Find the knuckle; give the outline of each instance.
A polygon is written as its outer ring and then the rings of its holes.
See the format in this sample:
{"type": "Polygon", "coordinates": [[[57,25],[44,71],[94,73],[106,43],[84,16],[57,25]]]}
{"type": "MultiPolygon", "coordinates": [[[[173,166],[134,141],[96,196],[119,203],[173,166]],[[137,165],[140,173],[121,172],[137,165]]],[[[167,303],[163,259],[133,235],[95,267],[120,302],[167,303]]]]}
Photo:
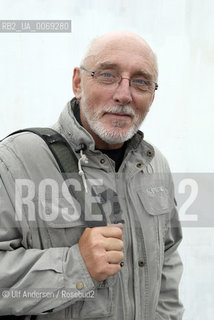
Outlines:
{"type": "Polygon", "coordinates": [[[124,247],[123,241],[122,240],[118,240],[118,250],[120,250],[121,251],[124,247]]]}
{"type": "Polygon", "coordinates": [[[107,260],[107,255],[105,251],[101,251],[98,255],[98,258],[101,263],[108,261],[107,260]]]}
{"type": "Polygon", "coordinates": [[[121,239],[119,243],[120,250],[122,250],[124,247],[124,243],[121,239]]]}
{"type": "Polygon", "coordinates": [[[101,270],[103,270],[103,268],[107,262],[108,261],[108,257],[106,253],[104,252],[98,252],[100,253],[96,253],[94,257],[94,260],[96,269],[101,270]]]}
{"type": "Polygon", "coordinates": [[[92,237],[91,236],[90,243],[89,241],[91,249],[98,249],[98,250],[103,248],[104,246],[104,242],[102,238],[92,237]]]}
{"type": "Polygon", "coordinates": [[[96,268],[95,272],[97,277],[102,278],[104,279],[108,277],[109,273],[108,266],[107,264],[100,266],[96,268]]]}
{"type": "Polygon", "coordinates": [[[124,258],[124,253],[122,252],[120,252],[120,260],[123,260],[124,258]]]}
{"type": "Polygon", "coordinates": [[[123,230],[122,232],[121,228],[118,227],[118,233],[121,238],[123,234],[123,230]]]}
{"type": "Polygon", "coordinates": [[[99,249],[99,243],[96,243],[98,242],[93,239],[91,239],[90,243],[89,241],[89,246],[91,250],[98,249],[99,249]]]}

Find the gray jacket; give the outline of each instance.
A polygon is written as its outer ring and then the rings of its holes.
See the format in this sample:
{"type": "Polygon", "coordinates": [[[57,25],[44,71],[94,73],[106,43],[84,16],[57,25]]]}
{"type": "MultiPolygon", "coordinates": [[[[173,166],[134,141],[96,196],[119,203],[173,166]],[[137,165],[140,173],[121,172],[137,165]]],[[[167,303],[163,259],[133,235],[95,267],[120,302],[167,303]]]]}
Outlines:
{"type": "MultiPolygon", "coordinates": [[[[114,162],[95,148],[92,136],[76,121],[72,111],[73,103],[69,102],[60,116],[59,120],[53,127],[65,137],[73,149],[82,142],[88,147],[85,153],[89,162],[81,164],[88,186],[92,186],[97,194],[87,198],[86,204],[90,203],[86,210],[90,217],[99,220],[100,217],[93,217],[93,202],[100,201],[109,223],[113,222],[114,216],[112,209],[115,203],[119,206],[120,216],[124,221],[123,232],[125,258],[119,273],[102,282],[97,282],[90,277],[79,250],[78,241],[87,224],[83,219],[68,191],[55,159],[45,143],[37,136],[28,132],[15,135],[4,140],[0,145],[0,291],[0,315],[29,315],[25,317],[30,320],[30,315],[37,315],[37,319],[100,319],[116,320],[121,319],[134,320],[182,320],[183,309],[178,297],[178,286],[182,271],[182,266],[177,250],[182,237],[176,209],[174,204],[173,185],[170,172],[166,161],[159,151],[143,140],[143,135],[140,131],[129,141],[123,162],[117,173],[114,168],[114,162]],[[106,195],[106,201],[101,202],[99,194],[106,195]]],[[[77,190],[79,186],[71,181],[77,190]]]]}

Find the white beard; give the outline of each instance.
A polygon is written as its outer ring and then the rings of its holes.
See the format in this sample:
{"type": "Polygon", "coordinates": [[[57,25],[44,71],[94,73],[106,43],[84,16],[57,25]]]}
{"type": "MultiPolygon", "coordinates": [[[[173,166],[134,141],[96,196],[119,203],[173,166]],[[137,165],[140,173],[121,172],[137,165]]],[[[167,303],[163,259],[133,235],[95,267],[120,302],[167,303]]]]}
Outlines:
{"type": "Polygon", "coordinates": [[[86,120],[89,126],[94,133],[100,138],[104,141],[109,144],[115,144],[122,143],[128,140],[133,137],[138,130],[145,116],[146,115],[138,116],[134,111],[129,105],[121,106],[104,107],[103,110],[99,111],[93,110],[93,107],[90,108],[86,103],[84,94],[83,92],[81,100],[81,109],[86,120]],[[103,127],[103,125],[100,119],[104,112],[113,113],[125,113],[134,117],[133,123],[131,127],[128,131],[124,131],[122,128],[126,122],[113,120],[111,124],[116,129],[110,128],[108,129],[103,127]]]}

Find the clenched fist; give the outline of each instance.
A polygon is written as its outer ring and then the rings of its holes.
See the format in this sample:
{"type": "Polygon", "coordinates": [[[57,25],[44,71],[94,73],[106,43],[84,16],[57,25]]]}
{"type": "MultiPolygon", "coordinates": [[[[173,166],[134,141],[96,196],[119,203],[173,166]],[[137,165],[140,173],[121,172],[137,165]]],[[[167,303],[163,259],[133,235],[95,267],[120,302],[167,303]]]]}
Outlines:
{"type": "Polygon", "coordinates": [[[102,281],[108,278],[108,277],[117,273],[120,271],[120,262],[124,259],[124,255],[122,251],[123,247],[122,235],[122,231],[120,227],[114,226],[107,226],[105,227],[86,228],[80,238],[79,243],[79,248],[84,261],[89,272],[92,278],[98,281],[102,281]]]}

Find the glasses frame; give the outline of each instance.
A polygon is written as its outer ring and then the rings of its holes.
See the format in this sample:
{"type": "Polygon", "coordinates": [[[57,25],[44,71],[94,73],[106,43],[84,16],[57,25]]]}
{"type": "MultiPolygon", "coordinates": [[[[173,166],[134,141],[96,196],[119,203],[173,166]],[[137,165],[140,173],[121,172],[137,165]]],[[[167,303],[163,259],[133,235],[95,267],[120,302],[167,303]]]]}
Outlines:
{"type": "MultiPolygon", "coordinates": [[[[88,73],[91,77],[95,79],[96,73],[100,71],[102,70],[100,70],[94,71],[86,69],[84,66],[80,66],[80,69],[88,73]]],[[[119,85],[122,79],[126,79],[129,80],[129,84],[131,87],[131,80],[133,79],[122,77],[118,72],[118,77],[119,75],[120,79],[118,82],[119,85]]],[[[146,80],[155,84],[155,86],[154,91],[158,89],[158,85],[155,81],[151,80],[146,80]]],[[[144,91],[148,91],[150,90],[146,90],[144,91]]],[[[143,90],[142,91],[143,93],[143,90]]]]}

